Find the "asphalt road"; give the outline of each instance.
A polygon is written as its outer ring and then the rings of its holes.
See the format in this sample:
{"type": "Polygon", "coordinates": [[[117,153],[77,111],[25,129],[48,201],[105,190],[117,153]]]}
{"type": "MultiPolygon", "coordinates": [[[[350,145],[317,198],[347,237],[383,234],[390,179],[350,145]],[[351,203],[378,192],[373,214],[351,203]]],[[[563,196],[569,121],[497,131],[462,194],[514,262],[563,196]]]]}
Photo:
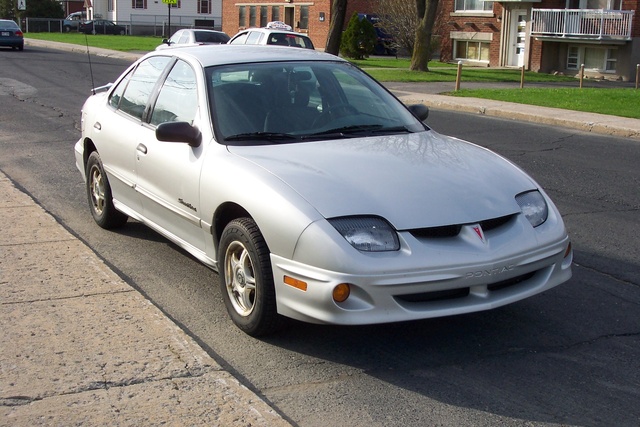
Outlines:
{"type": "MultiPolygon", "coordinates": [[[[86,205],[84,188],[73,162],[73,146],[79,135],[79,110],[92,85],[86,55],[34,48],[19,52],[0,50],[0,169],[102,257],[111,266],[191,334],[221,364],[259,394],[290,421],[299,426],[420,426],[433,425],[516,426],[529,425],[640,426],[640,212],[640,144],[636,141],[444,111],[432,111],[429,122],[435,130],[467,139],[503,154],[533,175],[553,198],[563,214],[575,247],[574,277],[567,283],[534,298],[489,312],[417,322],[359,327],[332,327],[294,323],[278,336],[258,341],[243,334],[228,320],[218,289],[217,275],[149,229],[131,221],[123,231],[109,232],[94,226],[86,205]]],[[[111,81],[128,65],[127,61],[92,57],[95,85],[111,81]]]]}

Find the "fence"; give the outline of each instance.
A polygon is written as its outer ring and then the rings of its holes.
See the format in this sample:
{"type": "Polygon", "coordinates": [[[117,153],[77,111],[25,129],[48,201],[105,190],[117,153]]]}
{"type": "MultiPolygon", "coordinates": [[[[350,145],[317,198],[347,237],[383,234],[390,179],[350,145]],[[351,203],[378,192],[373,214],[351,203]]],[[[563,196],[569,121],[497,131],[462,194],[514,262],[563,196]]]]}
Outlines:
{"type": "MultiPolygon", "coordinates": [[[[220,30],[221,26],[214,23],[221,22],[221,18],[204,19],[200,16],[172,16],[170,29],[168,26],[168,15],[135,15],[131,14],[131,21],[118,21],[117,24],[127,28],[127,34],[133,35],[158,36],[165,36],[173,34],[177,30],[185,28],[203,28],[220,30]]],[[[38,18],[25,18],[22,23],[21,27],[26,32],[64,32],[63,24],[64,20],[60,19],[38,18]]]]}
{"type": "Polygon", "coordinates": [[[581,9],[532,9],[532,25],[531,34],[538,35],[565,37],[578,37],[602,39],[617,39],[630,40],[634,11],[601,10],[581,9]]]}

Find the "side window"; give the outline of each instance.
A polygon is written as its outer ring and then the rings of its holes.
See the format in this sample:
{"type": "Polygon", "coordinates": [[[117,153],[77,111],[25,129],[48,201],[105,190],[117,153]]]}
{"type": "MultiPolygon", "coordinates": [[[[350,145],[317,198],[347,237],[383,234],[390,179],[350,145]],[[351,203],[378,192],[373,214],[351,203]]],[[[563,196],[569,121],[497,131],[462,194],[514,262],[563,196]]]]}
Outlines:
{"type": "Polygon", "coordinates": [[[189,33],[185,31],[180,38],[178,43],[181,44],[185,44],[189,42],[189,33]]]}
{"type": "Polygon", "coordinates": [[[131,71],[122,79],[116,87],[111,94],[109,98],[109,105],[116,109],[119,108],[120,102],[122,98],[122,95],[130,79],[132,72],[131,71]]]}
{"type": "Polygon", "coordinates": [[[161,89],[154,108],[151,118],[151,124],[156,125],[170,121],[183,121],[192,123],[195,117],[197,106],[196,77],[192,68],[186,63],[182,61],[178,61],[172,69],[164,83],[161,89]]]}
{"type": "Polygon", "coordinates": [[[182,31],[179,31],[175,33],[169,40],[170,43],[173,44],[178,42],[182,34],[182,31]]]}
{"type": "Polygon", "coordinates": [[[145,61],[140,63],[132,75],[120,102],[119,109],[137,118],[141,119],[152,92],[153,88],[164,69],[170,61],[170,57],[152,57],[145,61]]]}
{"type": "Polygon", "coordinates": [[[255,31],[251,31],[246,41],[246,44],[259,44],[260,40],[262,37],[262,33],[255,31]]]}
{"type": "Polygon", "coordinates": [[[246,40],[248,36],[248,33],[243,33],[232,41],[231,44],[245,44],[246,40]]]}

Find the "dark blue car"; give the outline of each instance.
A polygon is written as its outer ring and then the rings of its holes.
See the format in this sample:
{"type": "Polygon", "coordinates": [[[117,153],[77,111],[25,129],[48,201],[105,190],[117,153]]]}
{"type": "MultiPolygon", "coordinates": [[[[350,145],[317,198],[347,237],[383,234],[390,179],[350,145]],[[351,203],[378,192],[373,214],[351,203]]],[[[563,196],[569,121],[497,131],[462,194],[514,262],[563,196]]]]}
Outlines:
{"type": "Polygon", "coordinates": [[[0,22],[0,46],[12,47],[14,50],[17,49],[21,51],[24,49],[24,40],[23,33],[18,25],[14,21],[10,20],[5,20],[1,19],[0,22]]]}

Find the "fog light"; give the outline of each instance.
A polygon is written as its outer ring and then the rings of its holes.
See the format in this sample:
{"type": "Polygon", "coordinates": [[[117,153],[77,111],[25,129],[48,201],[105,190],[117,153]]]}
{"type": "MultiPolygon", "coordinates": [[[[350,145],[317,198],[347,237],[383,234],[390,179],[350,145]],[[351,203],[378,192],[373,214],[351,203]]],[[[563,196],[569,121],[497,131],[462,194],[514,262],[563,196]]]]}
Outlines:
{"type": "Polygon", "coordinates": [[[333,293],[332,293],[334,301],[340,303],[346,301],[350,294],[350,286],[347,284],[343,283],[338,285],[333,289],[333,293]]]}

